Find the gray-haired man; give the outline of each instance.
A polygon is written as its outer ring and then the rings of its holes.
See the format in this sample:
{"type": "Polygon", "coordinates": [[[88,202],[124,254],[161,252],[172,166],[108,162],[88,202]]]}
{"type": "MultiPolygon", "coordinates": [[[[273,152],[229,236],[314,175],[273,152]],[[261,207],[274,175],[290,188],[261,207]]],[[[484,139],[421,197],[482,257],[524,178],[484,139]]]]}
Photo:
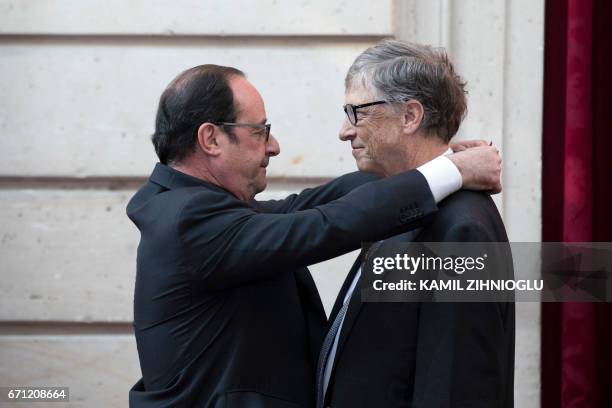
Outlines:
{"type": "MultiPolygon", "coordinates": [[[[317,372],[317,406],[346,407],[513,407],[514,330],[514,305],[506,303],[362,303],[360,293],[365,284],[361,278],[360,256],[351,270],[340,292],[330,318],[331,325],[320,354],[317,372]]],[[[443,51],[426,46],[398,41],[385,41],[365,51],[355,60],[346,77],[345,110],[347,117],[340,131],[340,138],[351,143],[352,151],[359,169],[388,177],[414,168],[449,153],[449,143],[467,111],[464,84],[443,51]]],[[[504,226],[493,202],[487,194],[459,191],[441,203],[432,223],[419,231],[399,235],[384,241],[457,242],[508,242],[504,226]]]]}

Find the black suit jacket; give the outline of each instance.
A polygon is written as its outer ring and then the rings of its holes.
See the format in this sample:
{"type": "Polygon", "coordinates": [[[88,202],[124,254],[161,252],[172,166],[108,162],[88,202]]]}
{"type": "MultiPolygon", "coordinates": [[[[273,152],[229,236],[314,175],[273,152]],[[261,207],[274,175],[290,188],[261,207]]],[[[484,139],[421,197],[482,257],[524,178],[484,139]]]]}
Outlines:
{"type": "MultiPolygon", "coordinates": [[[[515,318],[514,303],[362,303],[360,295],[363,279],[353,293],[342,328],[326,398],[326,405],[334,408],[387,407],[441,408],[445,407],[508,408],[513,406],[514,351],[515,318]]],[[[453,242],[507,242],[507,236],[500,216],[492,200],[487,195],[468,191],[460,191],[439,204],[439,210],[431,224],[418,232],[399,235],[386,241],[453,242]]],[[[334,319],[342,305],[348,288],[361,264],[361,255],[351,270],[341,290],[331,314],[330,321],[334,319]]]]}
{"type": "Polygon", "coordinates": [[[315,286],[306,266],[357,248],[362,240],[379,239],[420,225],[437,208],[424,177],[418,172],[406,173],[395,178],[365,183],[374,177],[361,173],[348,174],[325,185],[279,201],[245,203],[221,188],[158,163],[149,180],[128,203],[127,213],[140,230],[134,303],[134,327],[143,378],[130,390],[130,406],[138,407],[309,407],[314,401],[314,363],[325,331],[325,315],[315,286]]]}

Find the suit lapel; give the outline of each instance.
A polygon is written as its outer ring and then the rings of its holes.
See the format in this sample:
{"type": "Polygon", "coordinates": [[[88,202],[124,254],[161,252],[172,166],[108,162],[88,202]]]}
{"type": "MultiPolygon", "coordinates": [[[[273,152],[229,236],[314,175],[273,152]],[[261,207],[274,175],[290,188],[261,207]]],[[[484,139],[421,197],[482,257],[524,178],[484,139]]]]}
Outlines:
{"type": "Polygon", "coordinates": [[[335,367],[347,338],[363,306],[361,301],[362,279],[360,278],[355,288],[349,301],[349,304],[341,330],[334,362],[333,367],[335,367]]]}
{"type": "MultiPolygon", "coordinates": [[[[361,300],[361,292],[363,289],[363,279],[360,278],[352,294],[349,305],[341,330],[334,362],[332,368],[332,372],[339,358],[345,344],[350,335],[352,328],[358,317],[361,310],[365,305],[361,300]]],[[[420,228],[412,231],[394,236],[384,241],[385,243],[398,242],[408,242],[417,237],[421,230],[420,228]]],[[[361,267],[362,255],[358,259],[351,272],[353,277],[361,267]]],[[[338,303],[341,308],[344,295],[337,298],[334,310],[339,310],[338,303]]],[[[353,279],[346,279],[343,289],[345,294],[353,279]]],[[[373,246],[371,249],[375,252],[377,248],[373,246]]]]}
{"type": "Polygon", "coordinates": [[[347,292],[353,280],[361,265],[363,255],[364,251],[362,250],[359,254],[349,272],[338,294],[330,315],[329,320],[330,325],[335,319],[344,302],[343,302],[347,292]]]}

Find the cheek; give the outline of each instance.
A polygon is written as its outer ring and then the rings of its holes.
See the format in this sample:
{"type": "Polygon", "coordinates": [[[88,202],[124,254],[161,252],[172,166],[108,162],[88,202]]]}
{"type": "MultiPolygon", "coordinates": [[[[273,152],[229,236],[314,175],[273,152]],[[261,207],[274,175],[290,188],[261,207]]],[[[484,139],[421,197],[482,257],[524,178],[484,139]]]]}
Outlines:
{"type": "Polygon", "coordinates": [[[253,144],[248,144],[244,142],[245,144],[239,155],[235,156],[234,159],[243,172],[246,176],[251,177],[258,175],[259,171],[261,168],[261,164],[265,155],[265,149],[261,149],[261,146],[253,144]]]}
{"type": "Polygon", "coordinates": [[[381,126],[378,131],[373,133],[372,138],[372,144],[374,149],[377,154],[393,154],[397,152],[401,145],[401,141],[399,138],[402,136],[397,130],[390,126],[381,126]]]}
{"type": "Polygon", "coordinates": [[[372,158],[380,157],[380,153],[383,151],[384,143],[383,139],[381,137],[381,132],[372,132],[369,136],[368,142],[367,144],[369,153],[372,158]]]}
{"type": "Polygon", "coordinates": [[[368,120],[366,119],[363,124],[364,125],[362,129],[361,136],[362,141],[368,152],[370,156],[375,155],[379,150],[381,142],[380,137],[381,133],[380,128],[376,126],[368,120]]]}

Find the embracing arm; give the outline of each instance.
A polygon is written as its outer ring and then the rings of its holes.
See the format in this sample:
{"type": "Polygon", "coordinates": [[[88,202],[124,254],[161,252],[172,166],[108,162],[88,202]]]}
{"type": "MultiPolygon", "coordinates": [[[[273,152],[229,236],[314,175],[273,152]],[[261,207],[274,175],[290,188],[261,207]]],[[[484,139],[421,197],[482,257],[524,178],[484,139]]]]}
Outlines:
{"type": "Polygon", "coordinates": [[[224,288],[273,277],[279,273],[325,260],[358,248],[362,241],[378,240],[420,226],[437,208],[426,181],[422,174],[416,170],[381,180],[365,184],[339,199],[311,209],[285,214],[270,214],[257,212],[251,207],[227,194],[207,191],[196,194],[185,204],[178,218],[177,230],[183,251],[182,261],[191,272],[197,274],[207,288],[224,288]]]}
{"type": "MultiPolygon", "coordinates": [[[[488,145],[482,141],[466,141],[455,144],[456,153],[449,156],[442,156],[424,164],[417,169],[423,174],[433,194],[435,201],[439,202],[447,196],[462,187],[470,190],[488,190],[492,192],[501,192],[500,176],[501,172],[501,158],[496,148],[488,145]]],[[[252,201],[253,206],[263,212],[272,213],[287,213],[311,208],[331,201],[343,196],[362,184],[379,179],[377,175],[361,172],[353,172],[337,178],[322,186],[304,190],[299,194],[293,194],[282,200],[252,201]]]]}
{"type": "Polygon", "coordinates": [[[330,202],[343,196],[358,187],[368,182],[380,179],[380,177],[370,173],[360,172],[352,172],[337,178],[321,186],[306,189],[298,194],[291,194],[287,198],[280,200],[276,200],[254,201],[254,206],[263,212],[270,213],[288,213],[307,209],[330,202]]]}

